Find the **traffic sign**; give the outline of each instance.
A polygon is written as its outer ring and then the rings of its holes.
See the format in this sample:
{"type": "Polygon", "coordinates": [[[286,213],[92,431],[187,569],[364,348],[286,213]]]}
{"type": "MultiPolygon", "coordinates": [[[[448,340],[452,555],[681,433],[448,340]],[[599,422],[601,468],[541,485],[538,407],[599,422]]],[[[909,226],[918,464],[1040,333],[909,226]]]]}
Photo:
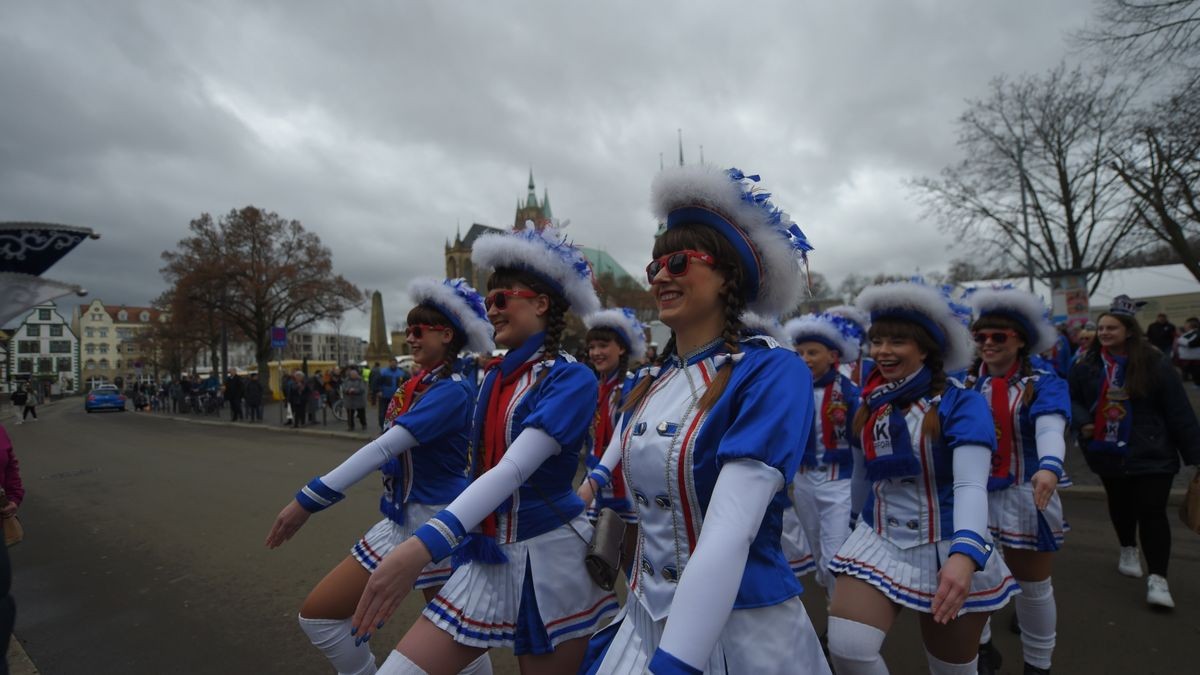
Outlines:
{"type": "Polygon", "coordinates": [[[282,349],[287,347],[287,331],[286,327],[271,327],[271,347],[277,349],[282,349]]]}

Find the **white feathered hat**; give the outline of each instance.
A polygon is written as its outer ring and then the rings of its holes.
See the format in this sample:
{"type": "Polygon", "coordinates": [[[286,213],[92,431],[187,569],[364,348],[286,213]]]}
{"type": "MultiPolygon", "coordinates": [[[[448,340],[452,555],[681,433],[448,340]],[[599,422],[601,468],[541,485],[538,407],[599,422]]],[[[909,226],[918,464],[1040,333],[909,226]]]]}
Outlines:
{"type": "Polygon", "coordinates": [[[493,335],[495,330],[487,318],[482,296],[463,279],[446,280],[442,281],[431,278],[417,278],[410,283],[408,291],[410,296],[415,304],[429,306],[446,316],[456,330],[465,336],[465,346],[468,351],[479,353],[490,353],[494,348],[493,335]]]}
{"type": "Polygon", "coordinates": [[[647,345],[645,334],[645,325],[638,320],[633,310],[626,308],[613,308],[599,311],[584,317],[584,323],[589,330],[595,328],[606,328],[614,331],[621,339],[627,351],[627,355],[630,362],[641,362],[645,357],[647,345]]]}
{"type": "Polygon", "coordinates": [[[710,226],[730,242],[737,252],[745,274],[746,305],[748,310],[766,316],[776,316],[788,313],[801,301],[805,287],[802,264],[811,247],[802,231],[788,216],[769,201],[770,193],[755,190],[758,175],[748,176],[736,169],[723,170],[709,165],[692,165],[665,169],[655,177],[652,188],[653,214],[670,229],[680,225],[695,223],[710,226]]]}
{"type": "Polygon", "coordinates": [[[855,362],[859,358],[862,335],[854,324],[844,318],[828,313],[822,314],[809,314],[790,320],[783,326],[793,345],[813,340],[839,352],[839,361],[847,363],[855,362]]]}
{"type": "Polygon", "coordinates": [[[855,325],[865,338],[870,326],[870,317],[863,311],[852,305],[839,305],[827,309],[826,313],[845,319],[855,325]]]}
{"type": "Polygon", "coordinates": [[[1049,319],[1049,312],[1039,297],[1028,292],[1010,286],[999,288],[979,288],[971,292],[967,300],[972,307],[977,318],[992,316],[1002,316],[1016,322],[1022,328],[1031,354],[1039,354],[1052,348],[1057,340],[1057,334],[1049,319]]]}
{"type": "Polygon", "coordinates": [[[594,278],[590,263],[578,248],[569,242],[558,228],[548,226],[540,230],[529,223],[525,229],[503,234],[489,234],[479,237],[473,245],[471,259],[475,265],[487,268],[512,268],[529,272],[548,284],[564,298],[574,312],[585,315],[599,311],[601,305],[595,291],[594,278]]]}
{"type": "Polygon", "coordinates": [[[786,345],[788,341],[786,332],[783,325],[775,317],[768,317],[752,312],[745,312],[739,317],[747,335],[765,335],[771,338],[781,345],[786,345]]]}
{"type": "Polygon", "coordinates": [[[872,323],[884,318],[902,319],[916,323],[928,331],[943,351],[944,370],[948,372],[960,370],[969,366],[974,358],[974,345],[967,325],[970,315],[970,309],[953,301],[946,290],[931,286],[918,279],[870,286],[863,290],[855,301],[857,307],[868,314],[872,323]]]}

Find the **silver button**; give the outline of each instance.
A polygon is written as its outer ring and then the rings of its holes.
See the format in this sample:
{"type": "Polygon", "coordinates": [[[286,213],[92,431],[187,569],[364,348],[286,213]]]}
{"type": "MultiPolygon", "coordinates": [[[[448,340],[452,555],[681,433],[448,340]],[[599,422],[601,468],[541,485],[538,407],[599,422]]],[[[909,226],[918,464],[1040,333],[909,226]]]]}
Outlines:
{"type": "Polygon", "coordinates": [[[888,517],[887,522],[888,526],[893,527],[899,526],[899,522],[897,518],[893,517],[888,517]]]}
{"type": "Polygon", "coordinates": [[[919,524],[917,520],[910,520],[905,523],[908,530],[916,530],[919,528],[919,524]]]}
{"type": "Polygon", "coordinates": [[[645,574],[652,576],[654,575],[654,569],[650,562],[645,558],[643,558],[642,563],[642,569],[645,574]]]}
{"type": "Polygon", "coordinates": [[[634,495],[636,500],[640,505],[644,506],[648,506],[649,501],[645,495],[638,491],[634,491],[634,495]]]}
{"type": "Polygon", "coordinates": [[[656,505],[663,509],[671,509],[672,503],[668,496],[664,495],[659,495],[655,497],[655,501],[656,505]]]}
{"type": "Polygon", "coordinates": [[[679,578],[678,570],[672,566],[667,566],[662,569],[662,575],[664,579],[671,583],[677,583],[679,578]]]}

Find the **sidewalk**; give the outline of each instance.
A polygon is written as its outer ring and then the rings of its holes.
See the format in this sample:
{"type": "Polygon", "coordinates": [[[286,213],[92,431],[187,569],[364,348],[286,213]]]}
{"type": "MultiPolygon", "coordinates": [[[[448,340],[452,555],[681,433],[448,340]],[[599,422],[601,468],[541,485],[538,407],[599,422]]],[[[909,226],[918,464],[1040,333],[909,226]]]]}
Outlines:
{"type": "Polygon", "coordinates": [[[39,675],[39,672],[28,656],[15,635],[10,638],[7,656],[7,662],[10,675],[39,675]]]}
{"type": "Polygon", "coordinates": [[[368,406],[366,411],[368,431],[362,431],[356,420],[354,432],[349,431],[347,422],[337,420],[328,407],[316,413],[316,423],[293,429],[281,420],[285,419],[282,402],[273,402],[264,405],[262,422],[230,421],[230,411],[227,405],[222,408],[219,415],[167,413],[128,412],[127,414],[174,420],[181,422],[204,425],[259,429],[276,432],[295,433],[361,440],[366,440],[374,437],[378,433],[376,408],[368,406]]]}

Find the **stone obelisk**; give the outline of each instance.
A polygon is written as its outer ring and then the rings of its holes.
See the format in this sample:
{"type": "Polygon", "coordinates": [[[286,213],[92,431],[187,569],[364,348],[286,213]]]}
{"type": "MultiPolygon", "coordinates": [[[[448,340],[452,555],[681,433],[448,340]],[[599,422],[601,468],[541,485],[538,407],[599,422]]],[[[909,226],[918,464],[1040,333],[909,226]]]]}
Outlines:
{"type": "Polygon", "coordinates": [[[377,290],[372,293],[369,340],[364,358],[372,368],[375,362],[385,364],[394,358],[389,344],[385,327],[384,312],[381,293],[377,290]]]}

